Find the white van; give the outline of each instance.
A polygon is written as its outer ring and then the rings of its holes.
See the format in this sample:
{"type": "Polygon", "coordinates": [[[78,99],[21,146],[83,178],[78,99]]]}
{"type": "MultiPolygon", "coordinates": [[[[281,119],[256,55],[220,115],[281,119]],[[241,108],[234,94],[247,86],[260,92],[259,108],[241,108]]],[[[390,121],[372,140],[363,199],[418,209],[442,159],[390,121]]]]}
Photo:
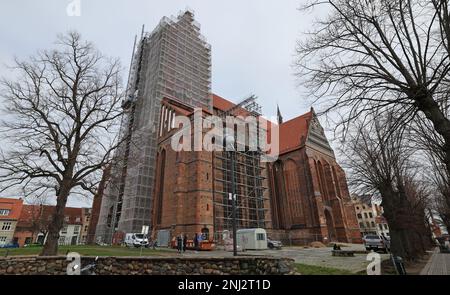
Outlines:
{"type": "Polygon", "coordinates": [[[237,244],[244,250],[264,250],[268,249],[267,234],[265,229],[259,228],[252,229],[241,229],[237,231],[237,244]]]}
{"type": "Polygon", "coordinates": [[[124,242],[127,247],[133,247],[133,246],[137,248],[142,247],[148,247],[149,243],[147,236],[141,233],[127,233],[125,237],[125,241],[124,242]]]}

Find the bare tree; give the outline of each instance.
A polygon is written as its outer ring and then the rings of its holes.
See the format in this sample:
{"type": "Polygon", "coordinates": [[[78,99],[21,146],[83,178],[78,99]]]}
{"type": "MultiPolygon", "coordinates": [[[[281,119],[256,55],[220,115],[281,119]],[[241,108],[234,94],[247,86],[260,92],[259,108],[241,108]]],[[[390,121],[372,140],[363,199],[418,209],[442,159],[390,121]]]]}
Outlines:
{"type": "Polygon", "coordinates": [[[429,187],[433,190],[432,192],[433,198],[430,203],[430,209],[438,213],[440,219],[445,227],[450,227],[450,176],[444,164],[445,154],[442,147],[445,144],[443,138],[438,134],[432,132],[433,127],[430,122],[422,118],[422,116],[418,116],[410,128],[409,140],[414,143],[416,148],[424,153],[423,167],[426,172],[423,177],[427,180],[429,187]]]}
{"type": "Polygon", "coordinates": [[[415,180],[415,168],[411,158],[414,152],[404,141],[404,136],[400,130],[391,133],[390,128],[397,120],[390,113],[382,115],[378,115],[376,120],[370,120],[370,125],[359,121],[349,134],[344,146],[346,160],[344,164],[348,167],[350,184],[355,190],[364,193],[380,194],[385,217],[389,224],[391,239],[391,251],[396,255],[409,259],[414,259],[421,256],[429,245],[429,240],[425,239],[427,231],[424,208],[428,197],[428,192],[419,184],[415,180]]]}
{"type": "Polygon", "coordinates": [[[0,175],[1,191],[11,187],[21,186],[31,195],[35,195],[53,193],[56,197],[56,207],[48,228],[48,237],[41,255],[55,255],[57,251],[59,232],[63,225],[65,208],[69,195],[86,191],[94,194],[100,178],[101,170],[108,162],[118,143],[115,138],[116,128],[121,115],[122,90],[120,80],[121,67],[118,60],[104,57],[91,43],[83,41],[78,33],[71,32],[58,37],[56,49],[43,51],[25,61],[16,60],[15,67],[19,77],[15,80],[3,79],[1,96],[5,99],[8,119],[2,122],[2,135],[9,140],[9,145],[2,150],[0,158],[0,175]]]}
{"type": "Polygon", "coordinates": [[[50,221],[45,218],[44,211],[44,206],[48,205],[48,201],[46,197],[35,197],[28,201],[31,206],[30,210],[31,210],[29,217],[30,217],[29,224],[29,228],[28,228],[31,232],[32,236],[31,237],[31,241],[35,240],[35,235],[43,234],[44,240],[48,233],[48,226],[50,221]]]}
{"type": "Polygon", "coordinates": [[[324,1],[310,1],[303,9],[309,9],[317,5],[328,5],[331,11],[327,18],[316,22],[308,40],[298,43],[298,73],[317,101],[326,104],[324,112],[340,109],[343,118],[342,123],[346,127],[353,119],[388,110],[400,119],[390,127],[394,129],[406,126],[420,114],[432,123],[432,130],[441,136],[443,140],[442,150],[444,155],[443,162],[450,173],[450,121],[448,117],[449,78],[450,62],[449,55],[450,25],[447,0],[326,0],[324,1]]]}

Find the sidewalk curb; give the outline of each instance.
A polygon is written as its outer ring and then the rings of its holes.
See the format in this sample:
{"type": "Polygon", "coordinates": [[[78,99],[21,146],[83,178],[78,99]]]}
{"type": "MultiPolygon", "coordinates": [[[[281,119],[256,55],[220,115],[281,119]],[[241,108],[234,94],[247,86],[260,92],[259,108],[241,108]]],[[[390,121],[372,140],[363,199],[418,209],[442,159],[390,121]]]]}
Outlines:
{"type": "Polygon", "coordinates": [[[432,265],[434,255],[437,253],[438,253],[438,248],[435,248],[432,253],[432,254],[429,259],[427,263],[423,269],[421,271],[419,275],[428,275],[429,272],[432,265]]]}

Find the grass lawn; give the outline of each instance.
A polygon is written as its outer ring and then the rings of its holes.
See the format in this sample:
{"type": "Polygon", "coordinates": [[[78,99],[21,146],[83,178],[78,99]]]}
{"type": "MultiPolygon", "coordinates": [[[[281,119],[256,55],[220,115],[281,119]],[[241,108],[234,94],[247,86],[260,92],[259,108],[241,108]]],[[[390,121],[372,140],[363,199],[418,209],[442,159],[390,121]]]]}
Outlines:
{"type": "MultiPolygon", "coordinates": [[[[67,252],[77,252],[84,256],[140,256],[141,250],[137,248],[129,248],[117,246],[116,247],[106,246],[84,246],[59,246],[58,254],[62,255],[66,255],[67,252]]],[[[21,255],[38,255],[41,251],[43,247],[26,247],[24,248],[4,249],[0,249],[0,256],[3,257],[8,252],[8,256],[21,255]]],[[[172,252],[165,250],[158,250],[148,249],[142,248],[142,256],[151,256],[162,255],[167,254],[172,252]]]]}
{"type": "Polygon", "coordinates": [[[347,270],[338,269],[325,267],[308,265],[302,264],[296,264],[296,271],[303,275],[355,275],[355,273],[353,273],[347,270]]]}

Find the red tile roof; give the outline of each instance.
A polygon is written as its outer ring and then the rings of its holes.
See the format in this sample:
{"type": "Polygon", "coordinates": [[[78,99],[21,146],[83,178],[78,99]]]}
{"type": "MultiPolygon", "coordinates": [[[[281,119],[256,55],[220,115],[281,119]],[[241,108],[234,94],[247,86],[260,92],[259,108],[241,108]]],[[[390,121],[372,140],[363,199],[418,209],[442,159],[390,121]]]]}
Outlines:
{"type": "Polygon", "coordinates": [[[212,94],[213,102],[213,107],[220,110],[225,111],[233,107],[235,104],[230,101],[223,98],[215,94],[212,94]]]}
{"type": "MultiPolygon", "coordinates": [[[[50,221],[55,209],[55,206],[43,205],[24,205],[21,212],[18,224],[18,227],[27,227],[32,226],[32,223],[40,220],[45,223],[50,221]]],[[[64,223],[71,224],[77,224],[81,225],[83,221],[82,218],[82,214],[83,208],[78,208],[66,207],[64,211],[65,218],[68,217],[68,220],[64,219],[64,223]]]]}
{"type": "Polygon", "coordinates": [[[279,131],[280,143],[279,147],[280,154],[283,154],[292,151],[301,147],[305,144],[306,138],[308,134],[309,127],[309,123],[313,117],[313,110],[305,114],[283,123],[279,127],[279,131]]]}
{"type": "Polygon", "coordinates": [[[4,215],[0,215],[0,220],[18,220],[21,213],[22,208],[23,204],[23,200],[21,199],[5,198],[0,198],[0,209],[3,209],[10,210],[9,214],[5,216],[4,215]]]}
{"type": "MultiPolygon", "coordinates": [[[[212,94],[213,102],[213,108],[223,111],[227,111],[236,105],[236,104],[222,97],[215,94],[212,94]]],[[[233,115],[237,116],[242,115],[240,116],[245,116],[250,114],[248,111],[243,108],[237,108],[233,113],[233,115]]]]}
{"type": "MultiPolygon", "coordinates": [[[[313,109],[311,111],[279,125],[279,150],[280,154],[286,153],[302,147],[305,143],[309,128],[309,123],[313,116],[313,109]]],[[[226,111],[236,105],[228,100],[220,96],[213,94],[213,104],[214,108],[224,111],[226,111]]],[[[269,120],[267,125],[268,129],[268,133],[267,137],[269,142],[271,141],[271,128],[273,123],[269,120]]],[[[242,110],[240,114],[244,114],[242,110]]],[[[236,115],[240,115],[237,112],[236,115]]],[[[242,109],[244,112],[246,111],[242,109]]]]}
{"type": "Polygon", "coordinates": [[[38,205],[23,205],[19,220],[17,226],[18,227],[28,227],[32,226],[33,221],[37,220],[40,213],[40,206],[38,205]]]}
{"type": "MultiPolygon", "coordinates": [[[[309,129],[309,125],[314,113],[312,109],[311,111],[279,125],[279,154],[284,154],[302,147],[305,144],[309,129]]],[[[226,111],[235,106],[236,104],[216,94],[212,94],[213,104],[214,109],[226,111]]],[[[168,101],[172,108],[181,114],[190,115],[193,109],[177,101],[176,102],[172,100],[172,102],[168,101]]],[[[267,138],[268,142],[271,142],[271,134],[272,124],[276,125],[267,119],[267,138]]],[[[240,108],[234,111],[233,115],[240,115],[244,116],[250,113],[243,108],[240,108]]]]}

